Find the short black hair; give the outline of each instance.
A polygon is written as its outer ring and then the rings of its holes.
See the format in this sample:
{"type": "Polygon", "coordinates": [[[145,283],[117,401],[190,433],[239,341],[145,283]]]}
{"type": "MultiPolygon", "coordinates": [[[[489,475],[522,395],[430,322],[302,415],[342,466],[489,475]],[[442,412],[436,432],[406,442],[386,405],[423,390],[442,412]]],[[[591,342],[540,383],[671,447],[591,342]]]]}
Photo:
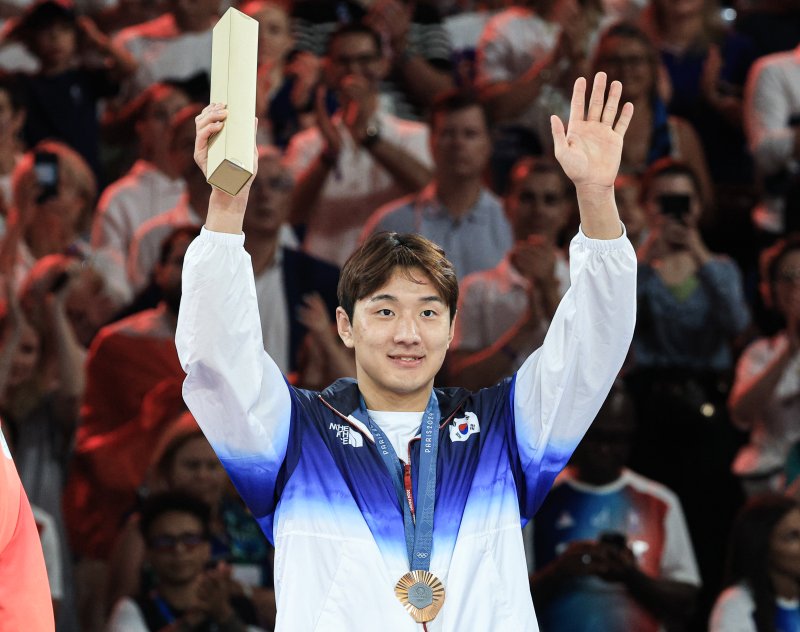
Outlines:
{"type": "Polygon", "coordinates": [[[334,42],[339,38],[352,35],[364,35],[372,38],[379,55],[382,55],[383,48],[381,36],[378,32],[363,22],[356,21],[342,24],[333,31],[329,37],[326,49],[327,54],[330,55],[334,42]]]}
{"type": "Polygon", "coordinates": [[[491,122],[489,114],[484,104],[479,98],[475,91],[468,89],[455,89],[445,91],[437,95],[431,107],[430,114],[430,126],[433,130],[438,115],[461,111],[470,108],[477,107],[481,112],[488,131],[491,127],[491,122]]]}
{"type": "Polygon", "coordinates": [[[695,170],[688,163],[669,157],[664,157],[651,164],[642,177],[640,194],[641,202],[645,202],[649,195],[654,181],[658,178],[672,176],[682,176],[687,178],[691,181],[696,194],[702,198],[703,190],[699,177],[695,170]]]}
{"type": "Polygon", "coordinates": [[[67,24],[77,30],[77,17],[73,4],[67,0],[41,0],[27,8],[14,25],[10,28],[7,34],[7,38],[23,42],[26,46],[30,47],[35,34],[56,24],[67,24]]]}
{"type": "Polygon", "coordinates": [[[185,513],[194,516],[202,526],[202,533],[205,538],[210,537],[210,527],[211,511],[208,505],[196,497],[183,492],[169,491],[149,496],[141,506],[139,528],[145,541],[149,542],[152,526],[160,517],[169,512],[185,513]]]}
{"type": "Polygon", "coordinates": [[[201,228],[194,225],[187,224],[176,227],[162,242],[159,253],[159,262],[161,265],[165,264],[176,242],[183,237],[188,237],[191,241],[201,234],[201,228]]]}

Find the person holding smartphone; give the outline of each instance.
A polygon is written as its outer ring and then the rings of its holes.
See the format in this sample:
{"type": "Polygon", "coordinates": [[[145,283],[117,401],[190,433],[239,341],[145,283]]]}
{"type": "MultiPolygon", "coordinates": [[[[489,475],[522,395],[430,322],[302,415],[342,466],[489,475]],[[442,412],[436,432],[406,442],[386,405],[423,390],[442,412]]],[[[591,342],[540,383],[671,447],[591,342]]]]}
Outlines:
{"type": "Polygon", "coordinates": [[[744,297],[741,274],[733,259],[711,252],[698,227],[703,211],[697,177],[688,165],[666,158],[653,164],[643,178],[642,198],[647,220],[647,237],[638,251],[637,324],[632,347],[632,362],[626,380],[636,401],[639,424],[630,464],[633,469],[664,484],[677,493],[684,507],[695,544],[702,575],[708,585],[716,585],[724,557],[723,543],[717,535],[729,526],[739,500],[739,489],[728,473],[735,451],[736,438],[727,419],[726,401],[734,355],[734,340],[749,328],[750,313],[744,297]]]}
{"type": "Polygon", "coordinates": [[[531,531],[535,571],[531,578],[532,594],[542,630],[624,632],[656,632],[663,629],[683,629],[695,608],[700,579],[692,546],[680,502],[672,491],[626,467],[636,423],[632,400],[619,382],[612,389],[587,433],[575,451],[568,467],[562,472],[536,516],[532,530],[525,531],[526,544],[532,544],[528,536],[531,531]]]}

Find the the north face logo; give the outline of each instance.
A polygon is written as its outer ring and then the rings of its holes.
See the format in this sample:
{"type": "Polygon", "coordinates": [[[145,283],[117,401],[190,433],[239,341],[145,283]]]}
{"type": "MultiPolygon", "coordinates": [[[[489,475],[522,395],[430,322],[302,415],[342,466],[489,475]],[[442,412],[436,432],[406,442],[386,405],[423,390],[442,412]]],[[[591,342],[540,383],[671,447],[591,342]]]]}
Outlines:
{"type": "Polygon", "coordinates": [[[456,418],[451,421],[449,425],[449,431],[451,442],[461,441],[465,441],[473,434],[480,432],[480,426],[477,416],[471,412],[467,412],[463,418],[456,418]]]}
{"type": "Polygon", "coordinates": [[[358,432],[354,430],[347,424],[341,424],[329,423],[329,430],[334,430],[336,433],[336,438],[340,440],[343,445],[350,445],[354,447],[363,447],[363,436],[358,432]]]}

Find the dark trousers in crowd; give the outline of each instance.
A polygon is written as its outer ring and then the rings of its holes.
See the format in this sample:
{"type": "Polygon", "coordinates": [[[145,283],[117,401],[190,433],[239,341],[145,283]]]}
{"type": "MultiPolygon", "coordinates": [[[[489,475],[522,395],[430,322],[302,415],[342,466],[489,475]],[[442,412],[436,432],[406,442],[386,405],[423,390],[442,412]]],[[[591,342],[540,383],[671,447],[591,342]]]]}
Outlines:
{"type": "Polygon", "coordinates": [[[642,370],[629,375],[625,381],[636,403],[638,426],[629,462],[632,469],[667,486],[679,497],[685,513],[703,583],[703,587],[691,630],[707,630],[708,615],[721,586],[730,527],[737,511],[743,501],[739,484],[730,471],[732,460],[745,439],[729,422],[726,403],[730,380],[718,374],[669,369],[665,370],[642,370]]]}

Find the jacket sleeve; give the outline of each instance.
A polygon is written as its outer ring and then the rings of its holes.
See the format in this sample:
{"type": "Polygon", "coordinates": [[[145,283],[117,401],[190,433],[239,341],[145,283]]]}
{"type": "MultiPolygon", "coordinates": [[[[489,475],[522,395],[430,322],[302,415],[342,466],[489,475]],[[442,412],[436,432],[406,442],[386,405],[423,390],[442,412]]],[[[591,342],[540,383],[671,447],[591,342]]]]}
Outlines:
{"type": "Polygon", "coordinates": [[[183,390],[185,400],[238,490],[257,519],[273,513],[277,501],[276,482],[286,455],[292,410],[290,389],[278,367],[264,350],[251,261],[243,246],[245,236],[211,232],[203,228],[201,235],[188,247],[183,266],[183,286],[176,338],[179,359],[186,374],[183,390]]]}
{"type": "Polygon", "coordinates": [[[513,413],[518,459],[525,483],[519,493],[522,516],[529,519],[541,503],[557,475],[563,468],[599,410],[625,359],[633,334],[636,310],[636,255],[626,235],[613,240],[592,240],[579,232],[570,245],[570,267],[571,287],[564,296],[554,316],[542,346],[531,354],[516,374],[513,386],[513,413]]]}

